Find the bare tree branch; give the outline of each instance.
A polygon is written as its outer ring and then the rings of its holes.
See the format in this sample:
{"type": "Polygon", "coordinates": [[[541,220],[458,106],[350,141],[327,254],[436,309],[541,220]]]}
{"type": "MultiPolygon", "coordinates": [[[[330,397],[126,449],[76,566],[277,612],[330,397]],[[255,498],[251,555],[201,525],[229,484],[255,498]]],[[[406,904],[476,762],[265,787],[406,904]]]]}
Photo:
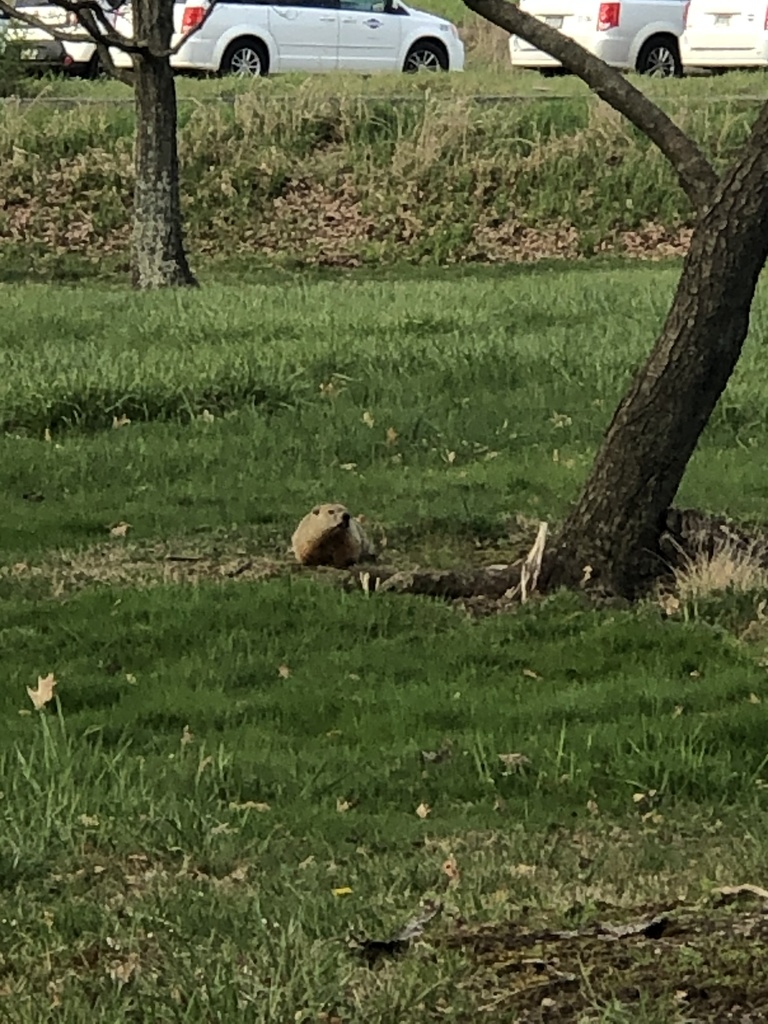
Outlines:
{"type": "Polygon", "coordinates": [[[0,0],[0,13],[13,20],[46,33],[59,41],[76,43],[84,41],[82,35],[75,35],[44,23],[40,19],[17,10],[5,0],[0,0]]]}
{"type": "Polygon", "coordinates": [[[102,6],[95,0],[77,0],[73,2],[69,0],[55,0],[55,5],[68,12],[76,15],[79,23],[84,26],[95,39],[94,31],[89,26],[83,16],[87,14],[93,15],[95,23],[98,23],[97,31],[107,37],[114,37],[118,39],[123,39],[122,35],[114,32],[113,26],[109,22],[102,6]]]}
{"type": "MultiPolygon", "coordinates": [[[[55,0],[55,5],[66,11],[77,14],[79,22],[94,42],[117,48],[129,53],[147,53],[149,48],[134,43],[113,30],[104,17],[104,23],[107,27],[105,31],[101,26],[97,26],[92,10],[100,6],[92,0],[72,3],[67,0],[55,0]],[[91,16],[91,25],[86,25],[82,19],[91,16]]],[[[20,22],[47,34],[53,38],[63,42],[76,43],[83,43],[83,33],[76,34],[44,22],[40,19],[15,8],[5,0],[0,0],[0,11],[13,21],[20,22]]],[[[100,11],[102,17],[104,12],[100,11]]]]}
{"type": "MultiPolygon", "coordinates": [[[[161,58],[175,56],[192,36],[201,30],[214,11],[216,0],[208,5],[202,19],[171,48],[155,52],[146,42],[128,39],[114,29],[110,24],[103,7],[97,0],[51,0],[52,4],[69,13],[75,14],[79,23],[97,46],[100,60],[111,76],[127,85],[133,85],[133,71],[116,67],[109,50],[110,46],[126,53],[161,58]]],[[[43,32],[62,42],[81,43],[84,37],[46,23],[40,19],[15,8],[6,0],[0,0],[0,14],[5,14],[11,19],[43,32]]]]}
{"type": "Polygon", "coordinates": [[[110,76],[133,89],[135,82],[135,73],[133,69],[119,68],[115,65],[110,49],[106,44],[100,41],[96,41],[96,47],[100,62],[110,76]]]}
{"type": "Polygon", "coordinates": [[[612,68],[571,39],[505,0],[464,0],[465,5],[482,17],[513,35],[519,36],[556,59],[567,69],[579,77],[602,99],[622,114],[655,144],[673,167],[683,189],[699,211],[706,206],[718,181],[717,174],[698,146],[655,104],[628,82],[624,75],[612,68]]]}

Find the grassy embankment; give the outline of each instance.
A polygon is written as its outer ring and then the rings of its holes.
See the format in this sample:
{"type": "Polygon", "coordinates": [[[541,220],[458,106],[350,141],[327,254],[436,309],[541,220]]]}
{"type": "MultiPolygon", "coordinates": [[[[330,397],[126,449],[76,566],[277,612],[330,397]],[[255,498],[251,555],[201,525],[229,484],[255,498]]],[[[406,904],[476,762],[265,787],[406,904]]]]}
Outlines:
{"type": "MultiPolygon", "coordinates": [[[[250,267],[323,265],[338,266],[528,261],[545,257],[576,258],[609,251],[656,256],[680,253],[691,211],[662,157],[641,137],[573,80],[547,82],[535,74],[513,74],[506,68],[413,80],[405,76],[276,78],[253,84],[224,81],[179,81],[182,182],[189,244],[195,259],[250,267]],[[504,102],[478,102],[477,95],[519,98],[504,102]]],[[[46,85],[33,105],[6,104],[0,108],[0,270],[6,278],[92,276],[124,269],[130,228],[133,114],[124,86],[64,81],[46,85]],[[66,98],[90,101],[62,106],[66,98]]],[[[698,138],[720,167],[731,157],[746,136],[757,109],[755,76],[745,75],[642,84],[698,138]]]]}

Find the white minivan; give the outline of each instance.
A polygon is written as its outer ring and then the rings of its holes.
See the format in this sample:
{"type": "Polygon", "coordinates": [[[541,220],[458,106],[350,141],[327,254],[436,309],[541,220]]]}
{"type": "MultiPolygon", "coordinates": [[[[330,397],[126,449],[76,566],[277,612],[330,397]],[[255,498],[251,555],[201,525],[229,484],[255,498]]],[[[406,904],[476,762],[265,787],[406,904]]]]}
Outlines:
{"type": "MultiPolygon", "coordinates": [[[[536,17],[572,38],[590,52],[615,68],[658,77],[681,76],[683,67],[679,47],[679,38],[683,30],[684,0],[567,0],[521,0],[520,9],[536,17]]],[[[508,41],[512,66],[522,68],[533,68],[552,73],[562,67],[558,61],[515,35],[508,41]]]]}
{"type": "MultiPolygon", "coordinates": [[[[181,70],[256,76],[277,72],[346,70],[367,72],[384,71],[462,71],[464,64],[464,46],[455,25],[447,20],[405,5],[401,0],[289,0],[283,3],[270,3],[257,0],[218,0],[210,16],[171,59],[172,67],[181,70]]],[[[206,0],[177,1],[174,5],[174,46],[203,20],[207,9],[206,0]]],[[[130,7],[114,26],[126,36],[132,35],[130,7]]],[[[130,56],[114,50],[113,56],[116,66],[130,66],[130,56]]]]}
{"type": "Polygon", "coordinates": [[[709,69],[768,67],[768,9],[764,0],[759,4],[754,0],[690,0],[685,6],[684,29],[680,44],[682,60],[686,67],[709,69]]]}

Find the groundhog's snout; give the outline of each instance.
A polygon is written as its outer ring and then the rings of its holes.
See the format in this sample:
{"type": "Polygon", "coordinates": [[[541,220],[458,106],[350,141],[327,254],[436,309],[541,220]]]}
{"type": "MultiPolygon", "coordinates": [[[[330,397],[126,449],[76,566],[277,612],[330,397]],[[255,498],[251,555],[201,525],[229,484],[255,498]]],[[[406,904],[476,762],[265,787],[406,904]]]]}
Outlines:
{"type": "Polygon", "coordinates": [[[350,518],[351,518],[349,512],[344,511],[341,517],[341,521],[344,528],[349,528],[350,518]]]}

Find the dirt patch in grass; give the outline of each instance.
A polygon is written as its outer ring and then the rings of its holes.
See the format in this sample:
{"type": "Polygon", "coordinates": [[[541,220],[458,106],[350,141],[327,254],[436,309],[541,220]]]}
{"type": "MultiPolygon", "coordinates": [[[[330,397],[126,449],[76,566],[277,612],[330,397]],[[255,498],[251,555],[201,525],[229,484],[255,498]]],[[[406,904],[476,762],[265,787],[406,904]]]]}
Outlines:
{"type": "Polygon", "coordinates": [[[640,908],[641,917],[630,924],[587,928],[571,931],[529,931],[514,924],[477,928],[465,926],[448,940],[448,945],[466,952],[474,968],[470,979],[462,983],[477,994],[477,1012],[486,1020],[529,1022],[566,1022],[608,1019],[600,1014],[610,1007],[628,1014],[609,1018],[627,1021],[634,1008],[643,1020],[757,1024],[768,1010],[768,913],[763,905],[757,909],[699,908],[640,908]]]}
{"type": "Polygon", "coordinates": [[[300,571],[300,567],[286,558],[280,559],[252,556],[234,546],[222,547],[205,555],[162,544],[147,546],[113,543],[98,546],[75,553],[65,553],[37,564],[22,562],[0,568],[0,580],[11,580],[19,584],[38,585],[55,597],[96,585],[151,586],[161,584],[195,584],[206,581],[239,579],[246,580],[259,580],[293,571],[300,571]]]}

